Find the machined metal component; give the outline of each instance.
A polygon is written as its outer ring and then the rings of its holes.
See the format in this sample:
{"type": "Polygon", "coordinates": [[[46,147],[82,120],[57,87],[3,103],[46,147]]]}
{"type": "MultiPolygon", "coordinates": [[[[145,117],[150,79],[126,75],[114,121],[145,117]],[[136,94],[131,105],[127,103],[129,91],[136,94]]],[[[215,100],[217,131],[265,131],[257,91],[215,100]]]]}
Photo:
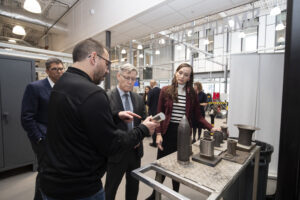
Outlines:
{"type": "Polygon", "coordinates": [[[236,150],[237,142],[234,140],[228,140],[227,143],[227,154],[232,156],[236,156],[236,150]]]}
{"type": "Polygon", "coordinates": [[[215,140],[214,139],[210,139],[204,138],[205,139],[200,139],[200,155],[203,156],[213,158],[214,156],[214,144],[215,140]]]}
{"type": "Polygon", "coordinates": [[[228,136],[229,136],[228,131],[228,126],[221,126],[221,128],[223,135],[223,139],[226,140],[227,140],[228,136]]]}
{"type": "Polygon", "coordinates": [[[211,136],[209,131],[204,131],[204,138],[211,139],[211,136]]]}
{"type": "Polygon", "coordinates": [[[178,127],[177,140],[177,159],[180,164],[189,164],[191,153],[191,129],[188,121],[185,115],[184,115],[180,122],[178,127]]]}
{"type": "Polygon", "coordinates": [[[252,135],[256,130],[260,130],[259,128],[252,126],[239,124],[235,124],[235,126],[237,126],[239,130],[239,134],[238,143],[246,146],[251,146],[252,136],[252,135]]]}
{"type": "Polygon", "coordinates": [[[217,142],[219,147],[222,142],[223,144],[223,133],[219,131],[215,131],[213,137],[215,140],[215,147],[217,142]]]}

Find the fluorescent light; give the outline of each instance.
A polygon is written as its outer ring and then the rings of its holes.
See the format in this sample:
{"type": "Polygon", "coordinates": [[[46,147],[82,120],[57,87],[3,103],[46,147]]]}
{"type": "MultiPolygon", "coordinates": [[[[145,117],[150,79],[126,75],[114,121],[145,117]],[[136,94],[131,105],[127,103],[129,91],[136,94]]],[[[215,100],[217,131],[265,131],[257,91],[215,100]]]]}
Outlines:
{"type": "Polygon", "coordinates": [[[273,8],[272,7],[270,14],[271,16],[275,16],[281,13],[281,9],[277,6],[273,8]]]}
{"type": "Polygon", "coordinates": [[[210,43],[208,39],[205,39],[204,42],[205,45],[208,45],[210,43]]]}
{"type": "Polygon", "coordinates": [[[160,50],[156,50],[155,53],[157,55],[161,54],[160,53],[160,50]]]}
{"type": "Polygon", "coordinates": [[[277,31],[279,31],[285,29],[285,25],[284,27],[283,23],[281,23],[277,25],[275,29],[277,31]]]}
{"type": "Polygon", "coordinates": [[[139,48],[139,50],[143,49],[143,47],[140,43],[137,47],[138,50],[139,48]]]}
{"type": "Polygon", "coordinates": [[[230,19],[228,22],[229,25],[232,29],[234,27],[235,23],[233,19],[230,19]]]}
{"type": "Polygon", "coordinates": [[[16,44],[16,40],[10,39],[9,38],[8,42],[16,44]]]}
{"type": "Polygon", "coordinates": [[[24,9],[30,12],[35,13],[41,13],[41,7],[38,1],[36,0],[25,0],[24,4],[23,8],[24,6],[24,9]]]}
{"type": "Polygon", "coordinates": [[[144,57],[142,53],[141,55],[140,53],[139,58],[143,58],[144,57]]]}
{"type": "Polygon", "coordinates": [[[121,54],[126,54],[126,50],[124,48],[121,50],[121,54]]]}
{"type": "Polygon", "coordinates": [[[245,38],[245,36],[246,36],[244,32],[243,31],[239,33],[238,37],[241,38],[245,38]]]}
{"type": "Polygon", "coordinates": [[[20,35],[26,35],[26,33],[23,27],[18,25],[17,25],[13,27],[13,31],[11,31],[15,34],[20,35]]]}

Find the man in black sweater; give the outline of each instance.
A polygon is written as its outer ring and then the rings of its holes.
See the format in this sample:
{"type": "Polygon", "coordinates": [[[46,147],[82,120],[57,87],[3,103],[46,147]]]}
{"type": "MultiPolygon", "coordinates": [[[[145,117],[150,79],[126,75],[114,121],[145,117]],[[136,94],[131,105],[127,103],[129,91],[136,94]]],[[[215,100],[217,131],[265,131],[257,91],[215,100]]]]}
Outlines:
{"type": "Polygon", "coordinates": [[[125,150],[134,148],[148,133],[152,134],[154,130],[159,124],[151,121],[151,117],[147,118],[143,123],[128,132],[117,129],[114,121],[122,120],[127,121],[132,121],[134,117],[141,117],[129,111],[122,111],[113,116],[109,106],[108,98],[104,90],[97,86],[104,79],[105,75],[109,73],[108,66],[110,64],[108,51],[101,44],[92,39],[88,39],[76,45],[73,51],[73,64],[55,85],[52,91],[49,104],[49,111],[47,137],[45,141],[45,155],[42,162],[41,179],[41,190],[44,199],[90,199],[101,200],[106,199],[102,185],[101,178],[106,170],[108,156],[118,153],[125,150]]]}

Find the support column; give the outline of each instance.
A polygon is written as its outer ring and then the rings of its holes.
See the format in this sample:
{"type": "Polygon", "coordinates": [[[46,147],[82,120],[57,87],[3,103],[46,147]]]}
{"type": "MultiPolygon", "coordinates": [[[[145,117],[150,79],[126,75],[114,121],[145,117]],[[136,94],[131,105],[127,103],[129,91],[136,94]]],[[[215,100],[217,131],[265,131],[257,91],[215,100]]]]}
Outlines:
{"type": "Polygon", "coordinates": [[[287,0],[287,15],[286,38],[286,43],[284,67],[284,73],[282,105],[280,140],[278,172],[277,192],[276,199],[300,199],[300,145],[299,122],[299,117],[300,109],[299,105],[300,97],[300,83],[299,79],[300,75],[300,70],[299,66],[300,60],[300,42],[299,38],[300,32],[300,1],[296,0],[287,0]]]}

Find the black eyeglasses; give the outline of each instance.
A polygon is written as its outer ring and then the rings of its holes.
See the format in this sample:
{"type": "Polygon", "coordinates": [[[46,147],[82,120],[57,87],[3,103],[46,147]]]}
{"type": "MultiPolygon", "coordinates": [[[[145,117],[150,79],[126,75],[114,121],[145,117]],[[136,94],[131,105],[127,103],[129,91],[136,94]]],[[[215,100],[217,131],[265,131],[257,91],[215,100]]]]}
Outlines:
{"type": "Polygon", "coordinates": [[[54,67],[54,68],[49,69],[52,71],[64,71],[64,68],[58,68],[54,67]]]}
{"type": "MultiPolygon", "coordinates": [[[[111,65],[111,61],[108,60],[101,56],[97,54],[96,53],[97,56],[105,61],[107,66],[111,65]]],[[[89,58],[92,56],[90,55],[87,57],[89,58]]]]}

